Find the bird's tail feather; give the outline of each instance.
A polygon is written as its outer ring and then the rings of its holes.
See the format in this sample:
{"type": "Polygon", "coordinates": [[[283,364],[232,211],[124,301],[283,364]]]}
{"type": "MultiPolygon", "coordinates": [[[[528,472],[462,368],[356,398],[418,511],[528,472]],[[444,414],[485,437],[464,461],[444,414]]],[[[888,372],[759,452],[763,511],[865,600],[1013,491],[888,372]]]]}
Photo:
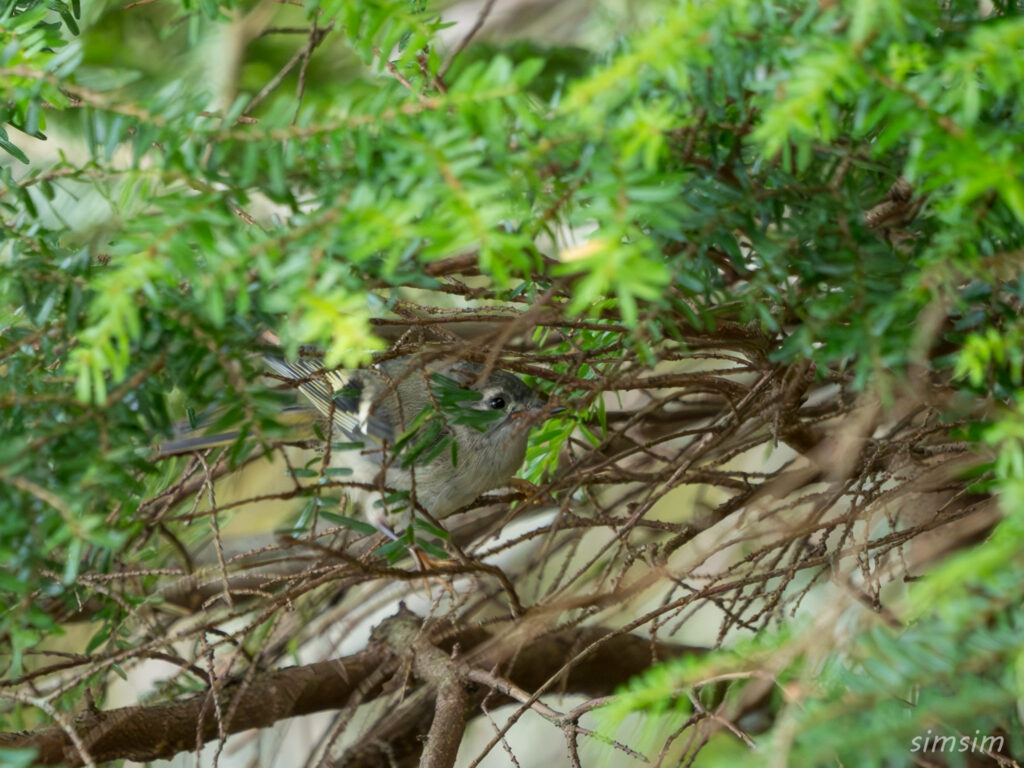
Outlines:
{"type": "Polygon", "coordinates": [[[156,447],[156,458],[163,458],[233,444],[238,438],[240,432],[234,431],[210,435],[194,436],[168,441],[156,447]]]}
{"type": "MultiPolygon", "coordinates": [[[[333,372],[325,371],[319,361],[301,360],[291,363],[277,357],[265,356],[264,360],[269,368],[281,378],[302,381],[298,387],[322,413],[333,407],[329,404],[333,392],[325,380],[340,375],[333,372]]],[[[240,432],[236,431],[197,436],[196,432],[208,427],[215,420],[216,412],[209,412],[198,426],[180,428],[176,430],[180,436],[156,447],[155,458],[159,459],[232,444],[238,439],[240,432]]],[[[308,428],[317,421],[317,410],[308,404],[287,406],[278,412],[277,420],[283,428],[308,428]]]]}

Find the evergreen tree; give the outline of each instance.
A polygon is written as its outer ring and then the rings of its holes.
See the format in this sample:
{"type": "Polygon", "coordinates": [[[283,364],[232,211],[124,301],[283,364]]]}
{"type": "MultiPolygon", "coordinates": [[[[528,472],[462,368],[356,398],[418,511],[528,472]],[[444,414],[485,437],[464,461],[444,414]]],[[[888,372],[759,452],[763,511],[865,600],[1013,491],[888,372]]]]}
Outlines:
{"type": "MultiPolygon", "coordinates": [[[[1024,512],[1024,277],[1024,16],[1019,2],[743,0],[564,6],[572,34],[519,39],[493,34],[493,1],[451,27],[444,8],[424,0],[100,2],[12,0],[0,3],[0,656],[0,766],[158,759],[214,742],[212,757],[239,732],[319,711],[332,714],[305,752],[260,750],[260,764],[447,765],[523,749],[504,735],[526,711],[541,715],[543,740],[559,735],[567,764],[644,758],[657,765],[874,765],[1009,760],[1024,753],[1020,719],[1024,512]],[[535,429],[520,480],[440,522],[418,513],[391,544],[345,503],[355,481],[315,451],[280,423],[290,394],[264,375],[263,354],[320,356],[329,368],[422,351],[513,371],[569,410],[535,429]],[[222,448],[168,459],[155,449],[183,426],[240,434],[222,448]],[[114,683],[148,665],[160,669],[140,700],[118,699],[114,683]],[[504,703],[481,748],[464,731],[504,703]]],[[[422,463],[436,434],[407,434],[422,463]]]]}

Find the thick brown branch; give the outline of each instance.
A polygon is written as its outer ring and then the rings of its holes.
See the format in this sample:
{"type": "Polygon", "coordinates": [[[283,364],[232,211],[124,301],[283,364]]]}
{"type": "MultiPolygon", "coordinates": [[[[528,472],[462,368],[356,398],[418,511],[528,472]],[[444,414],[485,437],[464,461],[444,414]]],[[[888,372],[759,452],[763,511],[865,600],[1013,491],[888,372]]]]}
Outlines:
{"type": "MultiPolygon", "coordinates": [[[[96,762],[124,759],[141,761],[165,758],[196,748],[197,733],[203,743],[217,739],[220,732],[231,734],[253,728],[263,728],[286,718],[345,707],[357,694],[363,702],[379,695],[387,675],[400,661],[391,648],[376,642],[373,648],[350,657],[256,674],[248,683],[233,682],[222,687],[218,694],[220,707],[213,707],[206,692],[181,701],[98,712],[82,712],[71,722],[76,732],[96,762]],[[230,713],[228,722],[218,723],[216,712],[230,713]]],[[[543,636],[524,646],[479,629],[468,629],[437,643],[448,652],[457,645],[479,667],[506,666],[515,657],[506,676],[527,691],[537,687],[559,670],[575,649],[586,647],[610,634],[602,628],[574,628],[543,636]]],[[[664,659],[694,648],[655,643],[635,635],[615,635],[570,670],[562,690],[591,694],[609,694],[633,676],[650,666],[653,658],[664,659]]],[[[68,733],[58,725],[36,731],[0,734],[0,748],[36,748],[38,765],[83,765],[68,733]]],[[[416,727],[388,734],[392,754],[408,755],[413,762],[419,759],[421,731],[416,727]]],[[[375,764],[374,750],[369,750],[356,764],[375,764]]],[[[435,705],[433,698],[423,697],[423,706],[433,713],[435,705]]]]}
{"type": "MultiPolygon", "coordinates": [[[[373,697],[379,689],[380,681],[373,673],[385,663],[389,655],[381,649],[373,649],[350,657],[258,674],[249,684],[227,684],[220,691],[221,707],[213,707],[206,692],[181,701],[96,712],[83,712],[70,721],[95,761],[101,762],[119,759],[142,761],[169,757],[196,748],[197,733],[203,743],[217,739],[219,729],[215,711],[231,712],[230,721],[223,723],[223,731],[228,734],[268,726],[282,719],[343,706],[357,689],[365,685],[364,696],[373,697]]],[[[37,765],[83,765],[69,735],[58,725],[32,732],[0,734],[0,748],[34,748],[38,750],[37,765]]]]}

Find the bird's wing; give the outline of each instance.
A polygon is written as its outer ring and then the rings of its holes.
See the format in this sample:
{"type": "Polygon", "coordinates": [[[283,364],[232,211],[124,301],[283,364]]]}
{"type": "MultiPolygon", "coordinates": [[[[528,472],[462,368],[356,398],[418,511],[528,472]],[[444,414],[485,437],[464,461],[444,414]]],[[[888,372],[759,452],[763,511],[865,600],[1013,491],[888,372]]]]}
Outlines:
{"type": "Polygon", "coordinates": [[[267,356],[264,361],[275,375],[292,382],[324,417],[331,420],[335,429],[348,441],[359,442],[368,437],[380,442],[394,443],[395,434],[387,410],[375,402],[377,396],[388,384],[387,378],[381,373],[366,369],[356,371],[326,370],[318,360],[302,359],[293,361],[267,356]]]}

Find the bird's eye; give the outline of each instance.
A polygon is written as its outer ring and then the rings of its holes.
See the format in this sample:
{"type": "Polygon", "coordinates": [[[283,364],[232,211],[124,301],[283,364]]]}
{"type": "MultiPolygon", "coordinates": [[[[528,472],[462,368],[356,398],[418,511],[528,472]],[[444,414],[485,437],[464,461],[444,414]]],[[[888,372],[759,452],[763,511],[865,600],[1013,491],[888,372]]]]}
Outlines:
{"type": "Polygon", "coordinates": [[[505,408],[506,404],[505,398],[499,395],[491,398],[487,403],[490,408],[498,410],[505,408]]]}

